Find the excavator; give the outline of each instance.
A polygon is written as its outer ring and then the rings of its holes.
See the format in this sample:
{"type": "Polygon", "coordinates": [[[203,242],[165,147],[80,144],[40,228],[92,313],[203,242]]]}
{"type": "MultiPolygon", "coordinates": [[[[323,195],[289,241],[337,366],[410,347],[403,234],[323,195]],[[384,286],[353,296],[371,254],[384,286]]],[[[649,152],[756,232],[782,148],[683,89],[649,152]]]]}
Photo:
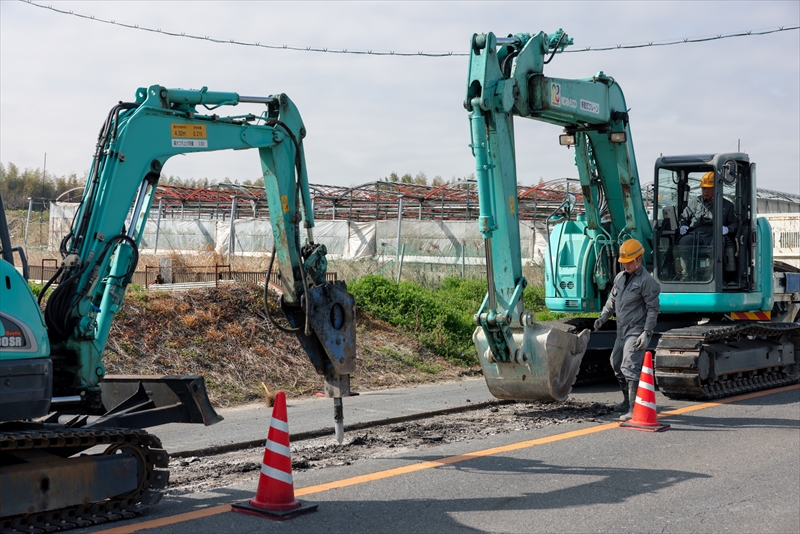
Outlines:
{"type": "Polygon", "coordinates": [[[174,155],[209,151],[258,149],[275,242],[269,269],[276,260],[281,273],[283,320],[266,314],[278,328],[295,333],[318,373],[324,377],[326,394],[334,399],[335,432],[340,442],[343,436],[343,397],[349,396],[350,376],[355,371],[355,303],[343,282],[326,282],[326,247],[313,241],[314,224],[303,147],[306,130],[297,108],[285,93],[253,98],[230,92],[173,89],[156,85],[137,89],[134,102],[120,102],[111,109],[101,129],[87,182],[70,231],[60,244],[61,266],[36,299],[29,286],[25,251],[12,245],[0,198],[0,493],[0,531],[50,532],[132,517],[158,501],[168,480],[168,455],[158,438],[142,429],[171,422],[214,424],[222,419],[212,407],[201,376],[107,376],[103,356],[111,327],[137,265],[139,246],[164,163],[174,155]],[[259,110],[221,117],[215,110],[251,103],[259,110]],[[41,300],[53,288],[42,313],[41,300]]]}
{"type": "Polygon", "coordinates": [[[774,268],[772,233],[766,219],[757,217],[756,164],[741,152],[660,157],[656,160],[652,220],[645,204],[631,136],[630,112],[618,82],[601,71],[586,80],[544,77],[543,68],[574,41],[561,29],[554,33],[523,33],[499,37],[492,33],[472,35],[465,107],[469,115],[480,206],[479,228],[485,237],[488,293],[476,317],[474,340],[490,392],[501,399],[565,399],[578,374],[590,377],[606,369],[615,338],[614,321],[590,335],[593,319],[573,318],[552,324],[537,324],[532,313],[521,309],[521,293],[527,283],[521,273],[516,189],[517,185],[513,117],[532,119],[562,127],[558,144],[574,151],[584,209],[577,209],[577,196],[570,193],[547,221],[550,232],[544,269],[545,303],[550,310],[582,315],[602,310],[617,272],[620,245],[631,237],[643,244],[645,267],[661,285],[659,320],[648,347],[654,351],[656,385],[669,398],[710,399],[790,384],[800,380],[795,354],[800,346],[800,272],[774,268]],[[713,192],[712,210],[703,217],[693,217],[693,199],[699,199],[701,187],[713,192]],[[561,330],[559,342],[549,344],[543,340],[561,330]],[[703,232],[704,238],[683,239],[703,232]]]}

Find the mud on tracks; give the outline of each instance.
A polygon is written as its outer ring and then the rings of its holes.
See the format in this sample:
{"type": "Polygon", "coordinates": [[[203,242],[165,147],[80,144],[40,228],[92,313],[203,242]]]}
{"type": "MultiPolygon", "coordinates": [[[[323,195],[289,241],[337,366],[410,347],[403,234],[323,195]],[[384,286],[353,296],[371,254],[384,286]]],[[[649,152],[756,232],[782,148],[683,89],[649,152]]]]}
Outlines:
{"type": "MultiPolygon", "coordinates": [[[[584,422],[603,423],[608,422],[603,417],[611,413],[612,409],[604,404],[573,401],[562,403],[537,402],[502,404],[475,410],[347,432],[342,446],[337,444],[333,436],[299,441],[291,444],[293,472],[297,472],[349,465],[365,459],[398,457],[405,453],[443,444],[467,441],[498,435],[550,426],[584,422]]],[[[263,457],[263,447],[243,450],[205,457],[173,458],[170,462],[170,482],[165,494],[174,496],[252,482],[257,479],[263,457]]]]}

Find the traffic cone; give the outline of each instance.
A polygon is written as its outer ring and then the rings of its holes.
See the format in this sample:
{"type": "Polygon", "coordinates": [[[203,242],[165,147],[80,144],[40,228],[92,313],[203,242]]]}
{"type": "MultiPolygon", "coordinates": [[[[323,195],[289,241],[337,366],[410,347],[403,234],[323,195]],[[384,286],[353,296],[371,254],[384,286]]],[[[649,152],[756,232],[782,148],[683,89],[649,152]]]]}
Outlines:
{"type": "Polygon", "coordinates": [[[627,422],[620,423],[620,427],[643,431],[656,432],[663,431],[669,429],[671,425],[660,424],[657,419],[656,406],[655,385],[652,361],[652,353],[648,350],[645,355],[636,396],[633,412],[633,417],[627,422]]]}
{"type": "Polygon", "coordinates": [[[287,417],[285,393],[280,390],[275,396],[274,406],[257,490],[255,497],[249,501],[231,505],[232,511],[282,520],[317,510],[317,506],[302,503],[294,497],[288,422],[287,417]]]}

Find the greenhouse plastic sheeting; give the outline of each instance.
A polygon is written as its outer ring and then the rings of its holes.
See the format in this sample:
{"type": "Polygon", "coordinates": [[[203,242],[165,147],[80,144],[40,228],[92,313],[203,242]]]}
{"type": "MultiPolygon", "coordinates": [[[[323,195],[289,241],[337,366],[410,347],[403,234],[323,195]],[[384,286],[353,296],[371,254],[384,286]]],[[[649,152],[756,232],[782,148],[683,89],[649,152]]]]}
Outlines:
{"type": "Polygon", "coordinates": [[[344,257],[346,259],[354,259],[373,256],[376,254],[376,230],[375,223],[371,222],[362,223],[350,222],[349,227],[348,249],[344,257]]]}
{"type": "MultiPolygon", "coordinates": [[[[170,251],[178,251],[197,252],[213,250],[217,239],[217,221],[209,220],[195,220],[161,219],[158,234],[157,250],[165,252],[170,251]]],[[[157,219],[150,218],[147,222],[139,247],[142,252],[151,252],[156,249],[156,239],[157,219]]]]}
{"type": "MultiPolygon", "coordinates": [[[[404,261],[445,264],[484,264],[484,243],[476,221],[424,221],[404,219],[400,225],[401,243],[405,245],[404,261]]],[[[354,259],[378,256],[393,260],[397,255],[398,220],[387,220],[368,222],[336,221],[318,221],[313,231],[315,243],[325,244],[330,258],[354,259]]],[[[207,219],[162,219],[158,235],[158,252],[198,253],[211,250],[223,255],[228,253],[231,234],[231,221],[207,219]]],[[[272,251],[273,238],[271,224],[268,219],[236,219],[234,223],[235,255],[256,255],[272,251]]],[[[546,228],[522,220],[520,224],[520,247],[523,260],[542,264],[546,248],[546,228]]],[[[69,231],[78,204],[52,203],[51,208],[51,231],[49,243],[52,250],[57,250],[61,240],[69,231]]],[[[146,225],[140,248],[144,252],[152,252],[156,244],[157,217],[153,213],[146,225]]],[[[306,243],[306,234],[301,224],[301,244],[306,243]]]]}
{"type": "Polygon", "coordinates": [[[58,251],[62,240],[71,230],[71,225],[79,205],[78,203],[62,203],[50,202],[50,215],[48,249],[58,251]]]}
{"type": "MultiPolygon", "coordinates": [[[[480,264],[485,261],[484,240],[480,232],[476,221],[429,221],[403,220],[400,229],[401,237],[400,244],[405,244],[404,261],[432,263],[460,263],[464,256],[464,264],[480,264]]],[[[543,261],[546,242],[544,235],[544,228],[538,228],[527,222],[521,222],[520,227],[521,255],[523,259],[531,259],[538,263],[543,261]]],[[[396,255],[397,239],[397,221],[377,221],[377,238],[378,252],[387,255],[396,255]]]]}
{"type": "Polygon", "coordinates": [[[348,222],[341,220],[339,221],[317,221],[313,231],[314,239],[316,243],[320,243],[325,245],[327,249],[327,253],[332,256],[344,257],[348,254],[349,238],[348,222]]]}
{"type": "MultiPolygon", "coordinates": [[[[272,226],[270,220],[260,219],[252,220],[238,219],[234,221],[234,239],[235,245],[234,254],[251,255],[270,253],[273,247],[274,240],[272,226]]],[[[216,225],[216,237],[215,248],[218,254],[227,254],[229,250],[231,221],[215,221],[216,225]]]]}

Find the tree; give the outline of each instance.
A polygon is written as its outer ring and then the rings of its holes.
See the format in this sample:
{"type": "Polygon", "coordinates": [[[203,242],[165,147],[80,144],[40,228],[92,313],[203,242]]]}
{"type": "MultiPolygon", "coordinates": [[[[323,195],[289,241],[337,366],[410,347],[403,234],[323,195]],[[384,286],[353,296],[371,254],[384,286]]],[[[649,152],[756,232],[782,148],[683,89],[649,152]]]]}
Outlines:
{"type": "Polygon", "coordinates": [[[427,178],[426,174],[422,171],[421,171],[413,178],[413,183],[417,185],[427,185],[427,178]]]}
{"type": "Polygon", "coordinates": [[[445,181],[444,180],[440,175],[436,175],[433,179],[432,184],[433,186],[438,187],[442,185],[444,185],[445,181]]]}
{"type": "Polygon", "coordinates": [[[37,206],[42,199],[54,199],[66,191],[78,187],[85,183],[85,179],[81,180],[74,174],[67,176],[44,175],[42,169],[26,169],[21,172],[17,166],[9,162],[7,166],[0,163],[0,193],[7,209],[24,209],[28,207],[28,199],[34,199],[37,206]]]}

